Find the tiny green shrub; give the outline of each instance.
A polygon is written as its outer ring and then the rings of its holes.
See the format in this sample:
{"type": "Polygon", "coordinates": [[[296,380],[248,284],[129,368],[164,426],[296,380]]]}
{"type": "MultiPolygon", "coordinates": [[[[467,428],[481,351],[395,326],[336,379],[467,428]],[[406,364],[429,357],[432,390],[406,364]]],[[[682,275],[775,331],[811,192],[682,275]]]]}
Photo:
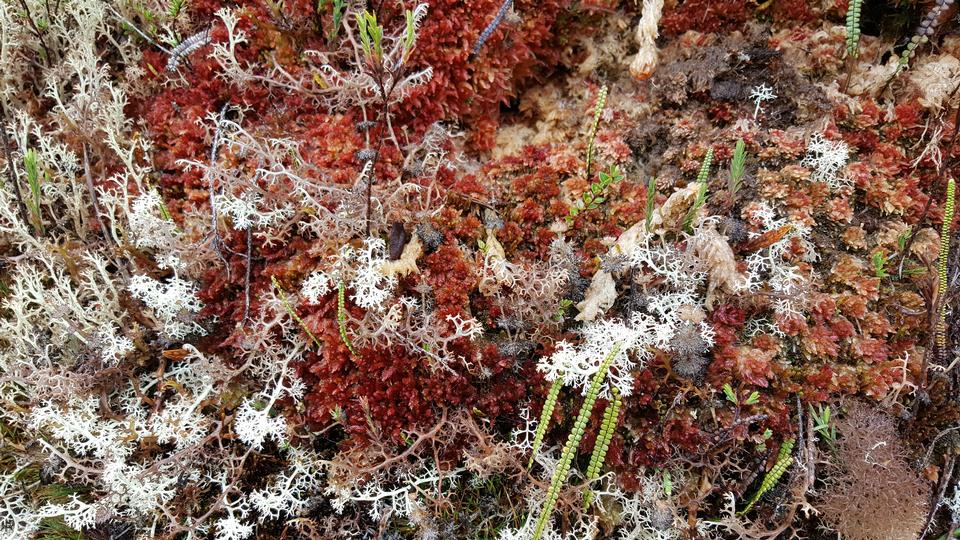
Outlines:
{"type": "Polygon", "coordinates": [[[567,224],[572,224],[574,218],[582,211],[595,209],[607,199],[604,195],[607,188],[614,183],[619,182],[623,176],[618,166],[613,165],[605,172],[600,172],[598,176],[598,181],[591,184],[590,188],[582,195],[582,199],[569,209],[569,213],[566,217],[567,224]]]}

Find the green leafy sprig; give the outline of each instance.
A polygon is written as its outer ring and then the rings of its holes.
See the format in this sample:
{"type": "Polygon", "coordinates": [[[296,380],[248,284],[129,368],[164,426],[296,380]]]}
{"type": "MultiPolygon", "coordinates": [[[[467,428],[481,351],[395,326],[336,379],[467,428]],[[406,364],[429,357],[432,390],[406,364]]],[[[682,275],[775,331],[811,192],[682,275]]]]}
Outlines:
{"type": "Polygon", "coordinates": [[[608,187],[613,184],[622,180],[623,175],[618,166],[613,165],[605,172],[600,172],[598,176],[598,180],[592,184],[588,190],[584,192],[580,200],[571,207],[566,218],[567,223],[571,224],[576,216],[583,211],[596,209],[606,200],[605,193],[608,187]]]}
{"type": "Polygon", "coordinates": [[[364,57],[372,64],[376,66],[380,65],[383,56],[382,49],[383,27],[378,23],[376,14],[369,11],[364,11],[356,14],[356,19],[362,48],[364,52],[364,57]]]}

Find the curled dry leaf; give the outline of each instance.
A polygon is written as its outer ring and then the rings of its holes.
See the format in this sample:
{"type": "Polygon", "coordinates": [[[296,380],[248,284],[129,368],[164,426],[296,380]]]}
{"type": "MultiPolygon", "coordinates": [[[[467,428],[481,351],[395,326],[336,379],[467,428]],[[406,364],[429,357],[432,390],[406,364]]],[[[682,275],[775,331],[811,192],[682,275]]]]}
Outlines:
{"type": "Polygon", "coordinates": [[[710,221],[698,230],[690,242],[689,247],[704,264],[707,269],[709,281],[705,305],[707,310],[711,309],[718,289],[728,293],[733,293],[743,288],[746,280],[738,271],[735,256],[725,237],[716,230],[714,221],[710,221]]]}
{"type": "Polygon", "coordinates": [[[381,272],[388,277],[393,277],[397,276],[402,277],[406,276],[412,273],[419,273],[419,269],[416,262],[423,253],[423,248],[417,235],[413,235],[411,239],[404,248],[400,256],[397,260],[390,260],[384,263],[381,267],[381,272]]]}

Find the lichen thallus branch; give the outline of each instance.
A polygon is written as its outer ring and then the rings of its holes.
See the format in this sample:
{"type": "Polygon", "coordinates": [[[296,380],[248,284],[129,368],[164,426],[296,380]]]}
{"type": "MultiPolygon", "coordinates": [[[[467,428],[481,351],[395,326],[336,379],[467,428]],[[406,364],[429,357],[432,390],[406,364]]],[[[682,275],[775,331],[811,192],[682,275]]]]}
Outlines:
{"type": "Polygon", "coordinates": [[[6,106],[0,101],[0,141],[7,166],[7,189],[14,194],[17,202],[17,210],[23,222],[29,223],[26,206],[19,185],[19,176],[13,164],[14,163],[9,139],[6,130],[7,119],[6,114],[6,106]]]}
{"type": "Polygon", "coordinates": [[[221,251],[225,246],[220,235],[218,225],[218,215],[217,206],[215,201],[216,193],[216,188],[215,175],[211,173],[218,159],[219,149],[222,133],[222,126],[230,106],[229,100],[221,109],[216,126],[215,125],[214,138],[211,147],[208,172],[209,178],[208,185],[209,201],[211,212],[211,229],[210,238],[211,246],[224,265],[227,275],[227,280],[231,279],[231,270],[227,260],[221,251]]]}

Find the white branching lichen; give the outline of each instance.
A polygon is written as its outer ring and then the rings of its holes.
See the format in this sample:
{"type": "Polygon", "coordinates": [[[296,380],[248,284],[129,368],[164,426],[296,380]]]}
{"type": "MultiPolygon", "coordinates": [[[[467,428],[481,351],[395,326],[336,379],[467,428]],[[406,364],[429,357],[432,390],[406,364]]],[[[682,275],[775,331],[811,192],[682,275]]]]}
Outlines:
{"type": "Polygon", "coordinates": [[[184,317],[197,313],[202,307],[202,303],[196,296],[196,290],[195,286],[175,276],[171,278],[166,282],[160,282],[143,274],[132,277],[128,288],[133,296],[141,300],[151,309],[162,324],[162,331],[172,339],[180,339],[193,332],[203,332],[202,327],[184,317]]]}
{"type": "Polygon", "coordinates": [[[749,97],[754,101],[755,107],[753,114],[753,118],[755,121],[759,113],[763,111],[761,106],[763,102],[773,100],[777,97],[772,88],[767,86],[764,82],[758,86],[752,89],[749,97]]]}
{"type": "Polygon", "coordinates": [[[831,189],[836,190],[849,185],[849,180],[841,173],[849,158],[849,146],[843,141],[831,141],[824,138],[822,134],[816,133],[810,138],[806,155],[801,161],[801,165],[812,169],[811,179],[818,182],[825,182],[831,189]]]}

